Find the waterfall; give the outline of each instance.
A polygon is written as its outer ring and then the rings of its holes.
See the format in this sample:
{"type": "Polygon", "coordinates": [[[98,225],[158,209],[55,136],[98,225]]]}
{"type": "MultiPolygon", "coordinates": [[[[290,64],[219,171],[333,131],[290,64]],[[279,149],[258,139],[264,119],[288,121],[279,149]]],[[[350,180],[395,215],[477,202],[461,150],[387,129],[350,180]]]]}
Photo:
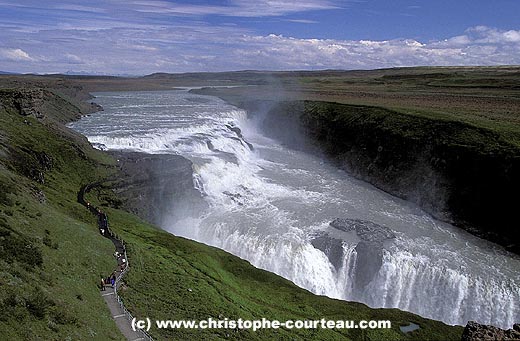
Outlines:
{"type": "Polygon", "coordinates": [[[209,207],[196,216],[165,219],[164,229],[226,250],[249,261],[255,266],[274,272],[315,293],[335,298],[362,302],[372,307],[394,307],[451,324],[464,324],[469,320],[508,328],[520,319],[520,261],[496,247],[452,226],[435,220],[414,205],[393,197],[336,169],[319,158],[289,149],[263,136],[248,119],[245,112],[212,97],[194,95],[184,91],[104,93],[96,100],[106,110],[73,123],[72,127],[86,135],[90,141],[110,149],[129,149],[152,153],[175,153],[190,159],[194,165],[194,186],[203,193],[209,207]],[[366,241],[359,231],[341,230],[329,225],[336,218],[358,219],[391,231],[391,238],[376,244],[366,241]]]}

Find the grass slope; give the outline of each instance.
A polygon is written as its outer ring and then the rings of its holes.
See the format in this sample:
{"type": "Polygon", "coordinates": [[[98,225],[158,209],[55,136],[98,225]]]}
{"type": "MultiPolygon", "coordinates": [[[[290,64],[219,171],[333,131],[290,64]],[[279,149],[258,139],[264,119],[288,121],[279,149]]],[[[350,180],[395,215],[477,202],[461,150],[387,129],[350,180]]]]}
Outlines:
{"type": "Polygon", "coordinates": [[[0,332],[4,340],[35,339],[89,339],[93,338],[118,340],[122,338],[111,319],[110,314],[96,287],[100,273],[109,274],[115,264],[109,256],[113,251],[112,243],[103,238],[99,238],[95,224],[89,214],[76,201],[77,190],[82,183],[103,176],[109,159],[93,150],[84,139],[54,124],[50,118],[53,113],[51,106],[71,113],[74,107],[57,96],[47,95],[49,119],[38,120],[32,116],[22,117],[16,108],[5,104],[20,95],[20,91],[0,91],[3,106],[0,111],[0,332]]]}
{"type": "MultiPolygon", "coordinates": [[[[100,274],[109,274],[114,265],[113,248],[109,240],[99,237],[95,219],[75,200],[80,185],[116,174],[113,161],[103,153],[93,150],[84,138],[70,131],[52,119],[53,115],[63,115],[68,105],[60,96],[47,93],[44,101],[51,101],[43,119],[39,120],[32,116],[21,116],[12,99],[18,95],[17,90],[0,91],[3,106],[0,110],[0,264],[0,331],[3,339],[121,339],[96,286],[100,274]]],[[[274,339],[431,340],[459,340],[462,333],[462,327],[454,327],[394,309],[371,309],[362,304],[340,301],[314,295],[271,273],[254,268],[249,263],[221,250],[171,235],[143,222],[133,215],[117,209],[106,207],[112,228],[127,241],[131,269],[121,290],[126,306],[137,316],[158,319],[252,318],[286,319],[377,319],[390,320],[394,326],[389,330],[264,330],[260,331],[192,330],[150,330],[157,339],[269,339],[274,339]],[[406,334],[399,332],[399,324],[418,323],[422,329],[406,334]]],[[[109,190],[97,197],[90,193],[92,202],[107,206],[109,202],[117,202],[109,190]]]]}

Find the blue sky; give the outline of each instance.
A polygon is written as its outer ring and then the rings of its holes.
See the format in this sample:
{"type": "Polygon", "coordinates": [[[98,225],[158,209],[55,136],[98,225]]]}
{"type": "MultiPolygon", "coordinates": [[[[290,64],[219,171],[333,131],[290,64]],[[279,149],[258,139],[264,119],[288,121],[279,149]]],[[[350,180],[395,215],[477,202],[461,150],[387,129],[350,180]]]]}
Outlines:
{"type": "Polygon", "coordinates": [[[49,73],[69,71],[108,74],[145,74],[155,72],[216,71],[249,69],[274,70],[315,69],[366,69],[401,66],[432,65],[485,65],[520,64],[520,1],[514,0],[394,0],[309,0],[291,1],[269,0],[178,1],[168,0],[92,0],[88,2],[76,0],[0,0],[0,71],[49,73]]]}

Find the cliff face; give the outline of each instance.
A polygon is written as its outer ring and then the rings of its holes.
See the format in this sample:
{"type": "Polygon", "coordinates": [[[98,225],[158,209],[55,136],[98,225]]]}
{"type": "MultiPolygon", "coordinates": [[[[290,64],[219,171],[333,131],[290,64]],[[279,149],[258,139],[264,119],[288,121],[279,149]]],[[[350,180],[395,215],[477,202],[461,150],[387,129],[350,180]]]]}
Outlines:
{"type": "Polygon", "coordinates": [[[164,221],[172,215],[178,217],[187,214],[195,214],[206,206],[199,191],[194,188],[192,162],[179,155],[155,155],[133,152],[119,152],[110,152],[117,160],[121,180],[113,187],[116,192],[123,200],[123,208],[137,215],[150,223],[162,226],[164,221]]]}
{"type": "Polygon", "coordinates": [[[0,95],[2,106],[8,110],[13,110],[22,116],[28,117],[29,116],[41,119],[51,118],[64,123],[81,117],[81,113],[80,108],[65,100],[51,91],[38,88],[31,88],[29,89],[4,89],[0,90],[0,95]]]}
{"type": "Polygon", "coordinates": [[[479,236],[503,245],[517,254],[520,250],[520,240],[516,226],[515,210],[520,187],[520,149],[506,142],[496,133],[460,122],[437,120],[408,115],[378,107],[356,106],[322,102],[291,102],[273,103],[269,106],[252,103],[244,106],[257,116],[265,133],[294,148],[323,152],[339,166],[354,175],[390,193],[418,204],[429,213],[441,219],[449,221],[479,236]]]}
{"type": "Polygon", "coordinates": [[[7,110],[16,109],[22,116],[33,116],[39,119],[50,119],[62,123],[66,123],[76,119],[80,118],[82,114],[86,114],[102,110],[100,106],[88,100],[94,98],[80,85],[69,81],[48,79],[30,80],[22,77],[18,78],[0,77],[0,99],[4,108],[7,110]]]}

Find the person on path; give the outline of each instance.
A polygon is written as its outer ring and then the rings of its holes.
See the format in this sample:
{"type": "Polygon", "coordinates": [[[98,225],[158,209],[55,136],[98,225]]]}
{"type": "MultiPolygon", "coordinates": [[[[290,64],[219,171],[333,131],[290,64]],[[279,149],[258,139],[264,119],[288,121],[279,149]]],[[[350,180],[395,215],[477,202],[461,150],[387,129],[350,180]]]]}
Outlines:
{"type": "Polygon", "coordinates": [[[107,290],[105,288],[105,278],[104,280],[103,276],[101,276],[101,290],[103,291],[107,290]]]}

